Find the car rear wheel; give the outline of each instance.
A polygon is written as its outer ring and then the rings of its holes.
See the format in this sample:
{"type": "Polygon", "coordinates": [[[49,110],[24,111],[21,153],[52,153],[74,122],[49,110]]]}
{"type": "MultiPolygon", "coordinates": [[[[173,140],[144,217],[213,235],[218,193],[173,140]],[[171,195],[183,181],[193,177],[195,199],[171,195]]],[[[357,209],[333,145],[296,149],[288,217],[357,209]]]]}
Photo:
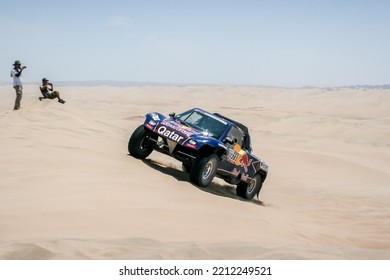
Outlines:
{"type": "Polygon", "coordinates": [[[262,185],[262,180],[261,175],[257,173],[252,179],[249,183],[241,182],[237,184],[236,193],[239,196],[245,199],[251,200],[254,196],[260,192],[262,185]]]}
{"type": "Polygon", "coordinates": [[[208,156],[202,157],[196,160],[192,168],[191,169],[190,176],[190,180],[195,184],[201,187],[207,187],[212,181],[215,176],[217,169],[218,157],[213,154],[208,156]]]}
{"type": "Polygon", "coordinates": [[[129,140],[128,145],[128,150],[130,154],[131,155],[136,158],[140,159],[144,159],[148,156],[149,156],[153,149],[149,144],[149,137],[147,132],[145,129],[144,125],[141,125],[134,131],[129,140]]]}

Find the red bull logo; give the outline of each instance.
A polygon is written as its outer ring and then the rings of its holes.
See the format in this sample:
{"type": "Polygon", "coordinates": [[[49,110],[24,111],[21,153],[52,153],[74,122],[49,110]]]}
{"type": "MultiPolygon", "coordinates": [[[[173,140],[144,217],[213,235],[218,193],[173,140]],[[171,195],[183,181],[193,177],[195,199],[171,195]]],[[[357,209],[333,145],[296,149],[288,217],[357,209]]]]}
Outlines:
{"type": "Polygon", "coordinates": [[[253,160],[251,159],[249,159],[249,155],[243,150],[239,144],[236,144],[233,149],[234,150],[229,150],[228,157],[229,162],[234,163],[236,166],[240,166],[244,168],[245,172],[248,172],[248,168],[250,164],[251,164],[253,160]]]}
{"type": "Polygon", "coordinates": [[[245,172],[248,172],[248,166],[251,164],[252,160],[253,159],[249,160],[249,157],[247,153],[245,153],[245,155],[244,153],[239,161],[240,165],[240,166],[244,168],[245,172]]]}

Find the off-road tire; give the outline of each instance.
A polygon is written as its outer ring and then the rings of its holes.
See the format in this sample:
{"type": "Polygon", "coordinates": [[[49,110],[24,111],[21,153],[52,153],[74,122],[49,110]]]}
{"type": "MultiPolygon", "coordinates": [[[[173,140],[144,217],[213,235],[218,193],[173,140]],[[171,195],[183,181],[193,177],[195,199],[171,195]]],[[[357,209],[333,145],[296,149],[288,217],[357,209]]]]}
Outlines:
{"type": "Polygon", "coordinates": [[[246,199],[250,200],[254,198],[254,196],[260,192],[262,185],[263,182],[261,176],[257,173],[252,179],[249,183],[242,182],[242,181],[237,184],[236,193],[239,196],[245,199],[246,199]]]}
{"type": "Polygon", "coordinates": [[[144,125],[140,125],[133,133],[130,138],[128,144],[128,150],[130,154],[131,155],[136,158],[140,159],[144,159],[148,156],[150,155],[153,150],[153,148],[152,147],[148,145],[148,134],[146,130],[145,129],[144,125]]]}
{"type": "Polygon", "coordinates": [[[190,174],[190,178],[191,182],[192,182],[200,187],[207,187],[212,181],[215,176],[217,169],[218,158],[216,155],[212,154],[210,155],[201,157],[197,159],[191,169],[190,174]]]}

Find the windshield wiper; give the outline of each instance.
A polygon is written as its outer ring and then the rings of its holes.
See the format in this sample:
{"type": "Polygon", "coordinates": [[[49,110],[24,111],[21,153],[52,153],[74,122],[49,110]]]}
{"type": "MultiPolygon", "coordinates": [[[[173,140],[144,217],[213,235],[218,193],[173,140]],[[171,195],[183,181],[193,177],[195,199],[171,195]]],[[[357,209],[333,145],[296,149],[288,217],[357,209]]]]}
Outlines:
{"type": "Polygon", "coordinates": [[[191,127],[188,123],[183,120],[179,118],[176,118],[176,120],[177,120],[181,123],[187,126],[191,127]]]}

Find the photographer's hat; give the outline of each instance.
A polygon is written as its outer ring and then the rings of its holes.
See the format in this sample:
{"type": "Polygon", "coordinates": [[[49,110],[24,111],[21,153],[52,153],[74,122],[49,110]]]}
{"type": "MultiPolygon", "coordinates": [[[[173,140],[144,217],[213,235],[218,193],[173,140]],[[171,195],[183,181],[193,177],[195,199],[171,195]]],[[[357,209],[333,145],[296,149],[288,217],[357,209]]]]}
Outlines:
{"type": "Polygon", "coordinates": [[[14,64],[14,66],[17,65],[21,65],[21,62],[18,60],[16,60],[14,64]]]}

